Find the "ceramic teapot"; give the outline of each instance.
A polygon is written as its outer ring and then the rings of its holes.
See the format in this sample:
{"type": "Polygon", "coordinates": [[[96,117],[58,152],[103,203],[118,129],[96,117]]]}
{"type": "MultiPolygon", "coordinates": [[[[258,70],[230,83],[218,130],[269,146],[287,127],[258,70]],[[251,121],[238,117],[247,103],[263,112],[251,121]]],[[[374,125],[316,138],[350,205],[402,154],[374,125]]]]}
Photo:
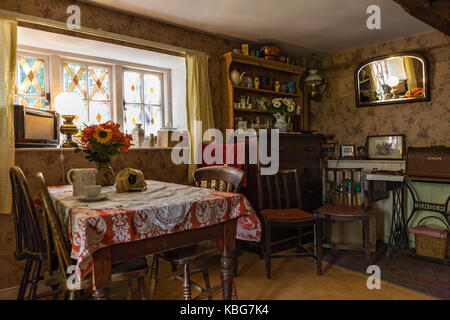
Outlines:
{"type": "Polygon", "coordinates": [[[92,185],[96,185],[96,176],[97,170],[93,168],[85,168],[83,169],[70,169],[67,174],[67,179],[70,184],[73,185],[73,196],[80,196],[82,190],[84,186],[92,185]]]}
{"type": "Polygon", "coordinates": [[[245,73],[244,71],[241,75],[236,69],[233,69],[230,76],[231,80],[232,81],[235,86],[236,84],[236,86],[240,84],[242,80],[244,75],[245,75],[245,73]]]}

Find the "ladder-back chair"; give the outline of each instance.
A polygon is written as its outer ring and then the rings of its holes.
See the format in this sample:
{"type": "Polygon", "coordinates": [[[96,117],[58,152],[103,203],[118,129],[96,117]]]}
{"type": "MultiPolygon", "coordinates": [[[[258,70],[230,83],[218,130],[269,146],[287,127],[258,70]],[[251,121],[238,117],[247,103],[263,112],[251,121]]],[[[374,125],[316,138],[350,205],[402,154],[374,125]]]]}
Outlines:
{"type": "Polygon", "coordinates": [[[364,169],[360,168],[329,168],[323,170],[323,203],[325,204],[314,211],[315,215],[324,220],[324,240],[321,247],[350,250],[363,251],[365,254],[365,266],[370,265],[369,236],[369,217],[366,211],[365,205],[364,182],[364,169]],[[362,248],[336,244],[327,243],[327,228],[328,220],[335,221],[362,221],[363,243],[362,248]],[[327,186],[331,192],[327,194],[327,186]]]}
{"type": "Polygon", "coordinates": [[[262,244],[266,265],[267,279],[271,278],[271,258],[294,256],[311,256],[316,260],[317,268],[317,274],[322,275],[321,254],[321,225],[320,220],[310,213],[300,209],[301,205],[301,197],[300,186],[297,169],[289,169],[287,170],[279,170],[276,175],[268,176],[261,176],[261,183],[259,189],[260,208],[263,208],[260,213],[264,222],[263,237],[264,241],[262,244]],[[271,236],[273,227],[284,228],[297,228],[297,252],[290,254],[276,254],[272,253],[273,246],[289,241],[295,241],[291,238],[284,239],[277,241],[273,241],[271,236]],[[302,244],[302,227],[313,226],[314,230],[314,252],[305,249],[302,244]],[[293,192],[296,201],[293,205],[292,196],[293,192]],[[291,189],[293,185],[295,189],[291,189]]]}

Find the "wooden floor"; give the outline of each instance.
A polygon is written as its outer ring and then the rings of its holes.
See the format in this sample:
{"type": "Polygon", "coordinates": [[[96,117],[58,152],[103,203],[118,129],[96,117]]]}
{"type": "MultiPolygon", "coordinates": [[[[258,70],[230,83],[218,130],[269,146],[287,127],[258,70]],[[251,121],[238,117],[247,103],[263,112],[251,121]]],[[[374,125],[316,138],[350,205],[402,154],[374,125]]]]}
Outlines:
{"type": "MultiPolygon", "coordinates": [[[[266,279],[264,260],[259,260],[257,255],[247,252],[243,252],[239,259],[239,276],[235,278],[239,299],[260,300],[258,299],[280,300],[327,299],[435,299],[435,298],[403,287],[382,281],[380,290],[369,290],[366,286],[367,276],[363,274],[332,265],[324,264],[324,276],[316,276],[315,262],[310,258],[277,258],[272,261],[272,279],[266,279]]],[[[156,299],[182,299],[181,281],[174,279],[160,282],[156,295],[156,299]]],[[[212,285],[219,284],[218,259],[210,262],[210,274],[212,285]]],[[[160,270],[160,275],[166,275],[170,273],[170,265],[162,260],[160,270]]],[[[111,298],[120,299],[124,290],[119,287],[111,291],[111,298]]],[[[203,285],[201,274],[192,275],[193,280],[203,285]]],[[[221,299],[221,291],[214,294],[214,299],[221,299]]],[[[193,296],[198,292],[194,289],[193,296]]],[[[381,269],[381,277],[384,275],[381,269]]]]}

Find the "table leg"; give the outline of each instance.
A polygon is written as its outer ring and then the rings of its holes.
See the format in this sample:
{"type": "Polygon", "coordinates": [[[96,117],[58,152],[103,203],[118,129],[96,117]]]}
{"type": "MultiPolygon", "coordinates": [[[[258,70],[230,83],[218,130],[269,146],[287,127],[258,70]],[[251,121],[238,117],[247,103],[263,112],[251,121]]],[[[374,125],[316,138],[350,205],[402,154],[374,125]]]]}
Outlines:
{"type": "Polygon", "coordinates": [[[402,248],[407,245],[407,239],[405,239],[405,235],[404,230],[405,226],[404,213],[404,183],[397,183],[393,182],[392,197],[392,216],[388,247],[387,252],[387,257],[389,257],[390,253],[392,247],[402,248]]]}
{"type": "Polygon", "coordinates": [[[232,296],[232,291],[234,258],[236,242],[236,218],[228,222],[224,223],[223,246],[222,248],[221,265],[221,276],[223,288],[223,300],[231,300],[232,296]]]}
{"type": "Polygon", "coordinates": [[[92,271],[93,291],[92,293],[95,300],[103,300],[107,299],[108,292],[111,285],[111,247],[105,247],[93,253],[94,266],[92,271]]]}

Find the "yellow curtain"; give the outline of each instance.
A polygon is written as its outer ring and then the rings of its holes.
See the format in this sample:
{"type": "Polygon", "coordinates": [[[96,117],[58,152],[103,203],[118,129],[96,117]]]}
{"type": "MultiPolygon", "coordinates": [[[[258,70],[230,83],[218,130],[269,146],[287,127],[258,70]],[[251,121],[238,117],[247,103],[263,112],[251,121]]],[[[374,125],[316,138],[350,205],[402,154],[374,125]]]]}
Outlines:
{"type": "Polygon", "coordinates": [[[0,213],[11,213],[11,202],[12,198],[9,177],[9,170],[10,166],[14,165],[15,158],[14,135],[14,121],[13,117],[14,99],[15,72],[16,64],[17,34],[17,22],[9,19],[0,18],[0,138],[0,213]]]}
{"type": "Polygon", "coordinates": [[[406,57],[403,58],[403,63],[406,76],[407,80],[408,89],[411,90],[415,88],[419,88],[423,87],[422,82],[421,68],[417,68],[416,70],[415,61],[417,59],[406,57]]]}
{"type": "Polygon", "coordinates": [[[187,116],[188,128],[191,139],[191,164],[189,165],[188,182],[193,183],[192,173],[196,168],[194,161],[198,154],[201,147],[203,134],[207,129],[214,128],[213,112],[208,69],[208,58],[205,54],[199,53],[186,53],[186,98],[187,116]],[[199,130],[195,125],[195,121],[202,121],[202,130],[199,130]]]}

